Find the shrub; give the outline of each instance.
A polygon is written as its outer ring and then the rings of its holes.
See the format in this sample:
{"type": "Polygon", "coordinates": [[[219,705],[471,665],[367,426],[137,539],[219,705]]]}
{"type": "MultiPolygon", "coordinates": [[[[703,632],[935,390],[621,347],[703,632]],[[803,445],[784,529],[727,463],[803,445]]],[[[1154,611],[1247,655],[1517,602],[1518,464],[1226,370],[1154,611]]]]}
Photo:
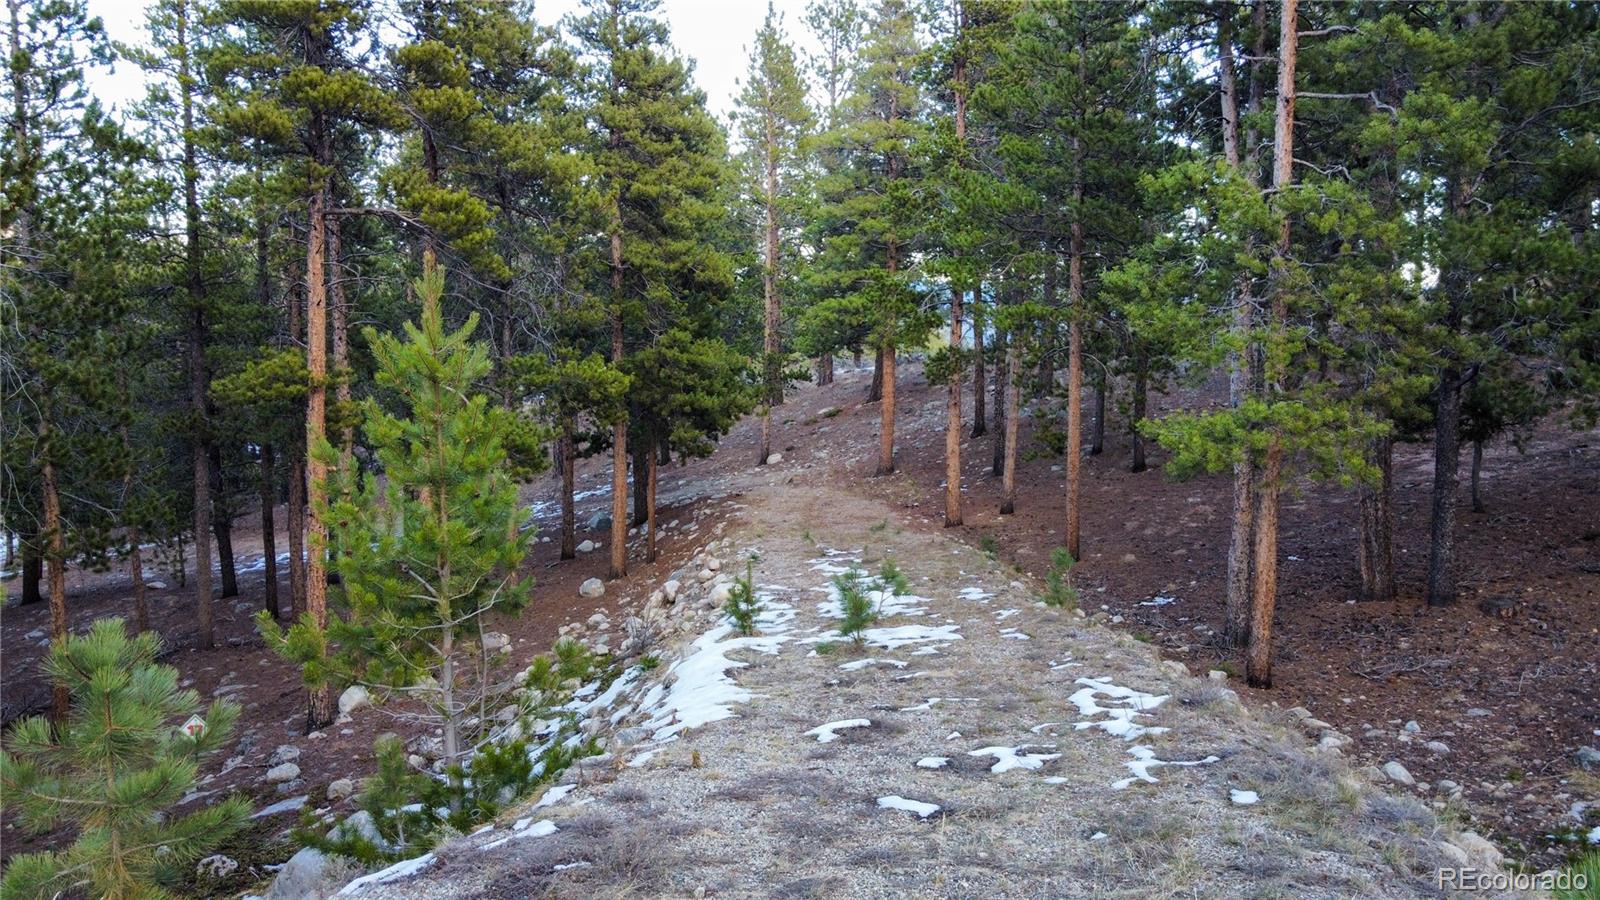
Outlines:
{"type": "Polygon", "coordinates": [[[860,571],[853,568],[834,576],[833,583],[838,592],[844,620],[838,628],[840,635],[850,637],[858,646],[864,640],[863,631],[877,621],[878,612],[870,597],[870,588],[860,571]]]}
{"type": "Polygon", "coordinates": [[[220,748],[230,734],[239,712],[237,705],[218,699],[206,710],[204,728],[192,735],[178,726],[200,709],[195,691],[179,689],[176,669],[155,663],[160,641],[148,632],[129,639],[122,619],[99,619],[86,636],[71,636],[53,647],[44,665],[45,677],[66,684],[73,700],[68,720],[57,735],[44,717],[27,718],[12,729],[0,758],[0,796],[23,827],[42,832],[65,825],[77,833],[73,845],[62,851],[23,854],[13,857],[0,884],[0,897],[52,897],[67,894],[101,897],[157,897],[195,861],[247,824],[251,806],[235,796],[181,817],[165,812],[193,787],[200,758],[220,748]]]}
{"type": "Polygon", "coordinates": [[[725,605],[725,612],[734,623],[740,633],[747,636],[753,634],[755,629],[755,619],[762,610],[762,605],[755,595],[753,584],[753,563],[747,563],[747,574],[734,582],[725,605]]]}
{"type": "Polygon", "coordinates": [[[1046,577],[1046,589],[1041,601],[1047,605],[1060,608],[1077,608],[1079,599],[1077,592],[1071,583],[1071,571],[1077,562],[1065,548],[1059,547],[1052,552],[1052,565],[1046,577]]]}

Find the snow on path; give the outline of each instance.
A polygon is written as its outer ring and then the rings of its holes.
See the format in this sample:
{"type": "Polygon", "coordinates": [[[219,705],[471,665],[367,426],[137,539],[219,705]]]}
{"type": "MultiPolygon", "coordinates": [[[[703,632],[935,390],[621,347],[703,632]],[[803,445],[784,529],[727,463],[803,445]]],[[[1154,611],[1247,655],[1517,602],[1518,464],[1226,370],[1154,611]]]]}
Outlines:
{"type": "Polygon", "coordinates": [[[839,736],[838,731],[853,728],[868,727],[873,723],[868,719],[860,718],[829,722],[804,732],[808,736],[816,736],[818,743],[827,743],[837,740],[839,736]]]}

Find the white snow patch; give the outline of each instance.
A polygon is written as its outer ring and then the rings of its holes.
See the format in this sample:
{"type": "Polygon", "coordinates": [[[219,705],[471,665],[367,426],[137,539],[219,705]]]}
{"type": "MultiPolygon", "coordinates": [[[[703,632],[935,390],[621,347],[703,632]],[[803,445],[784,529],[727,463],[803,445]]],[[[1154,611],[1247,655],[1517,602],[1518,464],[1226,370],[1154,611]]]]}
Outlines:
{"type": "Polygon", "coordinates": [[[1257,792],[1248,790],[1234,789],[1230,789],[1230,798],[1232,803],[1236,805],[1252,805],[1258,802],[1260,798],[1257,792]]]}
{"type": "Polygon", "coordinates": [[[497,848],[515,839],[526,839],[547,836],[555,833],[559,830],[552,820],[544,819],[532,824],[527,824],[529,820],[525,818],[519,820],[513,827],[513,833],[488,843],[480,847],[480,852],[486,852],[497,848]]]}
{"type": "Polygon", "coordinates": [[[859,670],[870,666],[881,665],[904,669],[908,663],[899,660],[872,658],[867,658],[846,663],[839,665],[840,670],[853,671],[859,670]]]}
{"type": "Polygon", "coordinates": [[[867,727],[871,725],[871,720],[863,718],[836,721],[823,724],[804,733],[808,736],[816,736],[818,743],[827,743],[838,739],[837,731],[850,728],[867,727]]]}
{"type": "Polygon", "coordinates": [[[992,592],[986,591],[979,587],[974,586],[971,586],[960,589],[959,596],[963,599],[976,602],[984,602],[995,596],[992,592]]]}
{"type": "Polygon", "coordinates": [[[1168,695],[1154,695],[1114,684],[1108,677],[1097,679],[1079,677],[1074,683],[1086,686],[1068,697],[1084,717],[1105,716],[1102,720],[1076,722],[1075,730],[1099,728],[1109,734],[1132,741],[1144,735],[1163,733],[1171,729],[1155,726],[1146,726],[1136,723],[1134,719],[1159,706],[1168,699],[1168,695]],[[1113,706],[1101,706],[1096,695],[1105,697],[1113,706]]]}
{"type": "Polygon", "coordinates": [[[644,727],[654,729],[655,740],[662,741],[677,737],[683,731],[732,717],[732,705],[748,702],[754,695],[728,676],[729,670],[745,667],[747,663],[729,657],[729,653],[740,650],[753,650],[773,655],[790,637],[784,634],[796,611],[789,605],[773,602],[756,618],[763,634],[746,637],[732,637],[734,626],[724,623],[713,627],[694,642],[691,652],[667,670],[672,685],[664,690],[657,684],[640,703],[641,711],[653,714],[644,727]]]}
{"type": "Polygon", "coordinates": [[[896,795],[891,795],[877,798],[877,804],[879,808],[900,810],[914,813],[921,818],[925,818],[939,811],[941,807],[937,804],[909,799],[896,795]]]}
{"type": "Polygon", "coordinates": [[[1014,628],[1001,629],[1001,638],[1021,640],[1031,640],[1030,636],[1021,632],[1014,628]]]}
{"type": "Polygon", "coordinates": [[[1139,603],[1140,606],[1155,607],[1163,606],[1177,602],[1178,598],[1174,597],[1157,595],[1153,597],[1149,600],[1139,603]]]}
{"type": "Polygon", "coordinates": [[[968,752],[970,756],[992,756],[997,760],[989,771],[996,774],[1016,769],[1036,770],[1042,767],[1045,762],[1061,757],[1060,753],[1043,754],[1022,753],[1028,748],[1035,746],[1050,746],[1025,744],[1014,747],[1000,746],[991,746],[968,752]]]}
{"type": "Polygon", "coordinates": [[[576,788],[577,784],[565,784],[554,786],[545,792],[532,808],[539,809],[553,805],[563,799],[576,788]]]}
{"type": "Polygon", "coordinates": [[[627,763],[626,766],[632,768],[638,768],[646,765],[660,752],[661,748],[654,748],[640,753],[627,763]]]}
{"type": "Polygon", "coordinates": [[[1135,775],[1113,782],[1111,786],[1115,790],[1124,790],[1137,780],[1149,783],[1159,783],[1157,779],[1150,774],[1150,769],[1161,766],[1194,766],[1218,762],[1220,757],[1212,755],[1200,760],[1190,761],[1167,761],[1156,758],[1154,749],[1141,745],[1130,748],[1129,753],[1135,758],[1125,763],[1135,775]]]}
{"type": "Polygon", "coordinates": [[[1000,622],[1005,620],[1013,615],[1018,614],[1021,610],[1013,608],[996,611],[996,621],[1000,622]]]}
{"type": "Polygon", "coordinates": [[[945,767],[949,762],[949,757],[928,756],[917,760],[916,766],[920,768],[931,769],[937,769],[945,767]]]}
{"type": "MultiPolygon", "coordinates": [[[[1030,732],[1034,734],[1041,734],[1047,729],[1055,727],[1067,723],[1057,722],[1047,722],[1031,727],[1030,732]]],[[[1051,736],[1054,736],[1053,731],[1051,736]]]]}
{"type": "Polygon", "coordinates": [[[1048,776],[1042,779],[1044,783],[1054,785],[1067,783],[1068,779],[1063,776],[1048,776]]]}
{"type": "Polygon", "coordinates": [[[353,895],[371,885],[387,883],[414,876],[425,870],[435,862],[435,855],[430,852],[419,857],[399,862],[377,872],[353,880],[338,892],[337,896],[353,895]]]}

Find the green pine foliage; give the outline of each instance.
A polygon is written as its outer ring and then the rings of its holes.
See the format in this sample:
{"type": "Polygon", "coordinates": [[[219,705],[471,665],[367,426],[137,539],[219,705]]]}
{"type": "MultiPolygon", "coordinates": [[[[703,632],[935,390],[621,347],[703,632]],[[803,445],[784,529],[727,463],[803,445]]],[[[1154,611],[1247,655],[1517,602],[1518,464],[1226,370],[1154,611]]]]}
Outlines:
{"type": "Polygon", "coordinates": [[[843,617],[838,629],[841,636],[850,637],[858,647],[864,640],[864,631],[876,623],[878,616],[877,606],[871,596],[871,586],[863,573],[851,566],[847,571],[833,576],[833,584],[838,594],[843,617]]]}
{"type": "Polygon", "coordinates": [[[10,859],[0,890],[6,897],[49,898],[82,891],[98,898],[169,897],[168,887],[188,866],[246,824],[251,808],[244,798],[231,797],[182,816],[168,812],[195,783],[200,761],[226,744],[240,711],[236,704],[218,699],[203,711],[204,729],[193,737],[179,728],[202,709],[196,692],[178,688],[178,670],[155,663],[161,645],[153,634],[128,637],[121,618],[99,619],[88,633],[53,645],[44,674],[67,685],[72,698],[71,716],[58,733],[44,717],[28,717],[11,728],[0,756],[0,781],[7,810],[28,830],[70,829],[74,842],[60,851],[23,854],[10,859]]]}
{"type": "MultiPolygon", "coordinates": [[[[340,472],[327,517],[334,524],[332,567],[340,576],[339,614],[320,630],[308,615],[284,633],[265,614],[258,619],[261,629],[284,654],[302,665],[308,686],[354,680],[384,692],[399,692],[421,699],[444,732],[446,765],[459,767],[473,741],[464,724],[492,688],[480,639],[488,613],[518,609],[527,599],[528,585],[518,572],[530,535],[518,529],[521,513],[502,438],[511,415],[478,391],[491,366],[485,346],[471,342],[476,316],[456,330],[446,330],[439,309],[445,276],[437,269],[416,283],[424,300],[421,324],[406,327],[406,340],[368,330],[367,339],[378,365],[376,384],[393,408],[373,399],[366,401],[364,434],[385,479],[351,470],[340,472]]],[[[326,444],[313,450],[337,466],[339,454],[326,444]]]]}
{"type": "Polygon", "coordinates": [[[1052,607],[1070,609],[1077,608],[1079,601],[1078,592],[1071,582],[1071,572],[1077,562],[1063,546],[1052,550],[1051,565],[1046,577],[1046,588],[1040,602],[1052,607]]]}
{"type": "Polygon", "coordinates": [[[745,576],[734,581],[724,608],[727,615],[741,634],[748,636],[755,633],[755,621],[763,609],[763,605],[756,595],[753,580],[753,562],[748,562],[745,576]]]}

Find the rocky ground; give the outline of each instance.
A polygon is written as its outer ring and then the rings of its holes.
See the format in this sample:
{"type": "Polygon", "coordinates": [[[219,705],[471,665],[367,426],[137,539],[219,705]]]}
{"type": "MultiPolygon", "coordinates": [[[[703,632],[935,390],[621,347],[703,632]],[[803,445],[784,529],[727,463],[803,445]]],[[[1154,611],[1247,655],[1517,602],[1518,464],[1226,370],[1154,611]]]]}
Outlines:
{"type": "Polygon", "coordinates": [[[803,467],[779,467],[742,485],[737,523],[634,612],[659,623],[661,671],[626,675],[582,710],[608,733],[608,753],[570,771],[560,785],[478,833],[449,842],[427,857],[347,885],[345,894],[373,898],[581,896],[1433,896],[1440,866],[1499,864],[1494,847],[1411,797],[1379,790],[1382,774],[1350,769],[1337,730],[1302,713],[1248,712],[1225,681],[1159,658],[1150,646],[1071,612],[1038,604],[1040,584],[956,539],[909,530],[901,517],[825,483],[803,467]],[[878,598],[884,615],[859,644],[838,636],[839,610],[829,577],[852,567],[875,572],[888,559],[909,576],[909,594],[878,598]],[[731,569],[748,557],[765,607],[754,637],[736,635],[715,609],[731,569]]]}

